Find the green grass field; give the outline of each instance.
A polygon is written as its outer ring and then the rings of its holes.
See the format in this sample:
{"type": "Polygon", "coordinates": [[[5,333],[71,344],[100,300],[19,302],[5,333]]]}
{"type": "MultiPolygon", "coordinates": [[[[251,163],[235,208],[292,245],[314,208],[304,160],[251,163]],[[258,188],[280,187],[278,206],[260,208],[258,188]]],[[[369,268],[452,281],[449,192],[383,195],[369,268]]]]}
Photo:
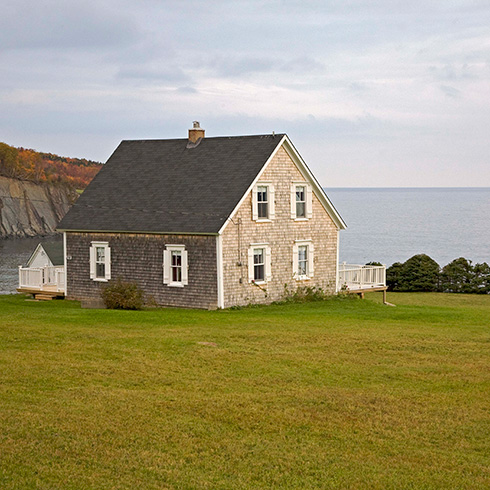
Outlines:
{"type": "Polygon", "coordinates": [[[33,302],[19,296],[0,296],[0,489],[264,489],[268,488],[425,489],[467,489],[490,488],[490,296],[390,293],[387,299],[398,307],[383,306],[374,292],[364,300],[338,299],[315,303],[280,305],[210,312],[172,309],[135,312],[80,309],[78,303],[65,301],[33,302]]]}

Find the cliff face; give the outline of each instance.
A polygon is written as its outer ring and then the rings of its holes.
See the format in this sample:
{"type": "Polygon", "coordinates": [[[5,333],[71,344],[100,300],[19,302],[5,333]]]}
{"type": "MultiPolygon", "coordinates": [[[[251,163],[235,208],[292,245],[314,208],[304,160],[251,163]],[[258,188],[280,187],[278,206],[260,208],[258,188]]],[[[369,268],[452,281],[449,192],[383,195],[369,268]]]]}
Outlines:
{"type": "Polygon", "coordinates": [[[37,184],[32,182],[13,179],[0,176],[0,237],[26,237],[40,235],[49,235],[55,233],[55,228],[76,198],[76,194],[63,186],[56,186],[44,184],[37,184]]]}

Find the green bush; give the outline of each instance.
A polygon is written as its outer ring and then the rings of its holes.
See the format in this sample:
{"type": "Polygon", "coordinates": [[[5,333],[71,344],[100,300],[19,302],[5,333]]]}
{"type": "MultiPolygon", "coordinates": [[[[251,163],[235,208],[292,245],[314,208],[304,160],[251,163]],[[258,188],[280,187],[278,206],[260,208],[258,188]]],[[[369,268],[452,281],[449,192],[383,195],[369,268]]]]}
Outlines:
{"type": "Polygon", "coordinates": [[[400,277],[403,266],[402,262],[396,262],[386,269],[386,284],[390,291],[399,291],[400,285],[400,277]]]}
{"type": "Polygon", "coordinates": [[[119,279],[113,283],[106,286],[101,293],[102,298],[106,307],[110,309],[141,310],[144,304],[143,293],[136,283],[122,281],[119,279]]]}
{"type": "Polygon", "coordinates": [[[286,297],[286,301],[291,302],[298,302],[300,303],[307,302],[325,300],[326,294],[322,288],[318,287],[310,286],[305,286],[303,287],[299,287],[288,295],[286,297]]]}
{"type": "Polygon", "coordinates": [[[462,257],[460,257],[443,267],[441,274],[441,290],[445,292],[471,293],[473,288],[473,268],[470,261],[462,257]]]}
{"type": "Polygon", "coordinates": [[[396,262],[386,270],[386,281],[389,290],[410,292],[421,291],[437,291],[457,293],[467,293],[490,294],[490,266],[486,263],[472,265],[471,261],[461,257],[444,266],[441,271],[439,266],[435,261],[425,254],[420,254],[412,257],[404,263],[396,262]]]}
{"type": "Polygon", "coordinates": [[[431,258],[425,254],[418,254],[408,259],[403,265],[400,276],[400,284],[403,291],[423,291],[434,292],[439,290],[439,282],[440,266],[431,258]]]}
{"type": "Polygon", "coordinates": [[[473,277],[472,281],[473,285],[473,292],[484,294],[490,294],[490,266],[485,262],[481,264],[476,264],[473,268],[473,277]]]}
{"type": "Polygon", "coordinates": [[[490,268],[487,263],[472,265],[471,261],[461,257],[454,260],[442,269],[441,278],[441,290],[445,292],[464,293],[479,293],[488,294],[490,291],[490,268]]]}
{"type": "Polygon", "coordinates": [[[295,289],[290,289],[288,285],[285,283],[283,300],[274,303],[303,303],[321,301],[343,299],[358,299],[357,295],[347,294],[342,294],[346,291],[340,291],[341,294],[336,295],[326,292],[323,288],[316,286],[300,286],[295,289]]]}
{"type": "Polygon", "coordinates": [[[424,254],[419,254],[409,258],[404,264],[396,263],[387,269],[387,283],[391,291],[405,291],[409,292],[424,291],[433,292],[439,290],[440,274],[440,266],[431,258],[424,254]]]}

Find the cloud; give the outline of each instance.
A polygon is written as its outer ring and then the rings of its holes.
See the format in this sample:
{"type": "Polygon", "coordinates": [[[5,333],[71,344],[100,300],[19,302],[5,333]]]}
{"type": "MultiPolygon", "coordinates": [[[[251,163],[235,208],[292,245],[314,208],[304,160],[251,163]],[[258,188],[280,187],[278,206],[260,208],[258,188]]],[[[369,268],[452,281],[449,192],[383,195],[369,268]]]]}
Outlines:
{"type": "Polygon", "coordinates": [[[445,85],[441,85],[440,88],[445,95],[452,98],[458,98],[462,95],[461,91],[453,87],[445,85]]]}
{"type": "Polygon", "coordinates": [[[177,87],[176,91],[181,94],[196,94],[200,92],[195,88],[190,86],[183,86],[178,88],[177,87]]]}
{"type": "Polygon", "coordinates": [[[0,19],[0,43],[4,49],[50,49],[82,48],[99,49],[110,46],[122,46],[134,41],[140,36],[139,30],[133,21],[129,18],[118,14],[117,10],[105,8],[101,2],[48,1],[38,2],[19,0],[3,7],[0,19]]]}
{"type": "Polygon", "coordinates": [[[219,56],[221,57],[216,57],[203,64],[206,68],[211,69],[214,73],[216,75],[228,77],[239,77],[256,73],[270,72],[274,69],[275,63],[273,59],[250,57],[237,56],[231,57],[219,56]]]}
{"type": "Polygon", "coordinates": [[[130,79],[152,83],[167,82],[173,83],[177,82],[181,83],[190,81],[190,77],[184,73],[180,67],[176,66],[160,66],[135,65],[131,66],[126,66],[120,69],[116,75],[116,78],[123,79],[130,79]]]}
{"type": "Polygon", "coordinates": [[[485,61],[483,58],[479,62],[473,63],[447,63],[437,66],[429,66],[429,71],[434,78],[434,79],[442,81],[454,81],[486,79],[490,74],[490,63],[485,61]]]}

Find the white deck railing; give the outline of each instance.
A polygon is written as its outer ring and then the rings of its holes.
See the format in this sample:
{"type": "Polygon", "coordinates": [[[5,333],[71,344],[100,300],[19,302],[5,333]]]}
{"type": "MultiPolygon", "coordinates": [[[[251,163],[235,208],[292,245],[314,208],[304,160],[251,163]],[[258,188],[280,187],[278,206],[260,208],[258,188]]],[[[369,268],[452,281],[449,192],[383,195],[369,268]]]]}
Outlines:
{"type": "Polygon", "coordinates": [[[19,289],[21,288],[42,290],[63,292],[65,289],[65,274],[63,266],[48,266],[40,268],[25,268],[19,265],[19,289]]]}
{"type": "Polygon", "coordinates": [[[339,277],[338,286],[339,290],[346,289],[350,291],[357,290],[386,287],[386,266],[356,265],[343,263],[339,265],[339,277]]]}

